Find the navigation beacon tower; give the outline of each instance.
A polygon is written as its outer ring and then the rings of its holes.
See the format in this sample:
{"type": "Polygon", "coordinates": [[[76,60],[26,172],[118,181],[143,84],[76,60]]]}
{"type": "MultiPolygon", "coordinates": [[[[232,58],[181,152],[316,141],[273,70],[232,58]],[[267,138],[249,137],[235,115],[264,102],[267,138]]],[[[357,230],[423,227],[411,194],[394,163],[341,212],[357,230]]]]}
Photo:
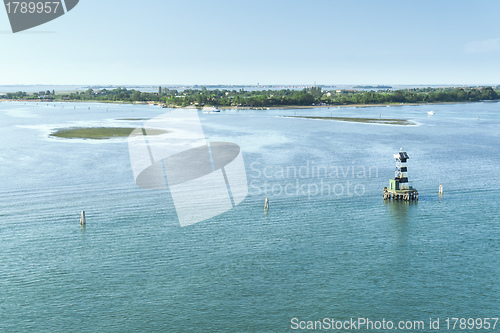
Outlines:
{"type": "Polygon", "coordinates": [[[392,200],[390,199],[408,201],[418,200],[418,191],[412,187],[408,183],[408,179],[407,168],[406,163],[409,158],[408,154],[401,148],[399,153],[393,155],[396,160],[396,166],[395,175],[394,179],[390,179],[389,184],[389,188],[384,187],[383,194],[384,200],[392,200]]]}

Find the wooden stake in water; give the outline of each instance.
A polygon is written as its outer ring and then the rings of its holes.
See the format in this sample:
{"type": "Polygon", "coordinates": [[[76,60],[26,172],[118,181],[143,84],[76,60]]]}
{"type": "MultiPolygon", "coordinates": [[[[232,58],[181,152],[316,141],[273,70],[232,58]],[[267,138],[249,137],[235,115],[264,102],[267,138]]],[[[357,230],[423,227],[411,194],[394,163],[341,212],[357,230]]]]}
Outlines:
{"type": "Polygon", "coordinates": [[[81,214],[80,225],[85,225],[86,223],[85,211],[82,211],[81,214]]]}
{"type": "Polygon", "coordinates": [[[442,195],[443,193],[443,184],[441,183],[439,187],[439,194],[442,195]]]}
{"type": "Polygon", "coordinates": [[[269,202],[268,197],[266,197],[265,202],[265,208],[264,206],[266,213],[269,209],[269,202]]]}

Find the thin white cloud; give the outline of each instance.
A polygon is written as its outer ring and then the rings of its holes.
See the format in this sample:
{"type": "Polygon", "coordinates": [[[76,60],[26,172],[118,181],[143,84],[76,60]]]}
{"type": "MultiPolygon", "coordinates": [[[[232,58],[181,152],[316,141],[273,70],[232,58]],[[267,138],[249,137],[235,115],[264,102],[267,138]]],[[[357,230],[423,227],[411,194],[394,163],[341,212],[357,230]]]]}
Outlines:
{"type": "Polygon", "coordinates": [[[491,39],[480,41],[474,41],[466,44],[465,47],[465,52],[468,53],[472,54],[479,53],[486,53],[491,52],[500,51],[500,38],[494,38],[496,39],[491,39]]]}

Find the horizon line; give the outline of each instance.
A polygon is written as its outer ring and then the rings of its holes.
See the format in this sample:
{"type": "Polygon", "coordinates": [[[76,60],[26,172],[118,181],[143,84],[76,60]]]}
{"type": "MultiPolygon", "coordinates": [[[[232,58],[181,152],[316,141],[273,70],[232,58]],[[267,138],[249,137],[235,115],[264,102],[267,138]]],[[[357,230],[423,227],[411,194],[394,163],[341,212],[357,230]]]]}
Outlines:
{"type": "Polygon", "coordinates": [[[120,87],[124,86],[131,87],[164,87],[195,86],[222,86],[229,87],[233,86],[238,87],[254,87],[277,86],[327,86],[331,87],[340,86],[385,86],[389,85],[394,86],[498,86],[500,83],[441,83],[437,84],[425,83],[352,83],[311,83],[279,83],[257,84],[222,84],[224,83],[216,84],[213,83],[209,84],[194,83],[184,84],[180,83],[174,84],[122,84],[108,83],[104,84],[100,83],[86,84],[67,84],[37,83],[35,84],[0,84],[0,87],[33,86],[92,86],[115,87],[120,87]]]}

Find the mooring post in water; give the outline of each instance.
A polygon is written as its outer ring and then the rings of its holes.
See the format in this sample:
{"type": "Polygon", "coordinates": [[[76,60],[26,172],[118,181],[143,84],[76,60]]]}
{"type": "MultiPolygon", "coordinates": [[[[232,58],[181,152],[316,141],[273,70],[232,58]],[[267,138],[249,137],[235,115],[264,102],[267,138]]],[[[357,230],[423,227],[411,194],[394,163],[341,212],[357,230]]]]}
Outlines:
{"type": "Polygon", "coordinates": [[[85,225],[86,223],[85,211],[82,211],[81,214],[80,225],[85,225]]]}
{"type": "Polygon", "coordinates": [[[265,202],[265,208],[264,206],[266,212],[267,211],[269,210],[269,202],[268,197],[266,197],[265,202]]]}
{"type": "Polygon", "coordinates": [[[441,183],[439,187],[439,194],[442,195],[443,193],[443,184],[441,183]]]}

